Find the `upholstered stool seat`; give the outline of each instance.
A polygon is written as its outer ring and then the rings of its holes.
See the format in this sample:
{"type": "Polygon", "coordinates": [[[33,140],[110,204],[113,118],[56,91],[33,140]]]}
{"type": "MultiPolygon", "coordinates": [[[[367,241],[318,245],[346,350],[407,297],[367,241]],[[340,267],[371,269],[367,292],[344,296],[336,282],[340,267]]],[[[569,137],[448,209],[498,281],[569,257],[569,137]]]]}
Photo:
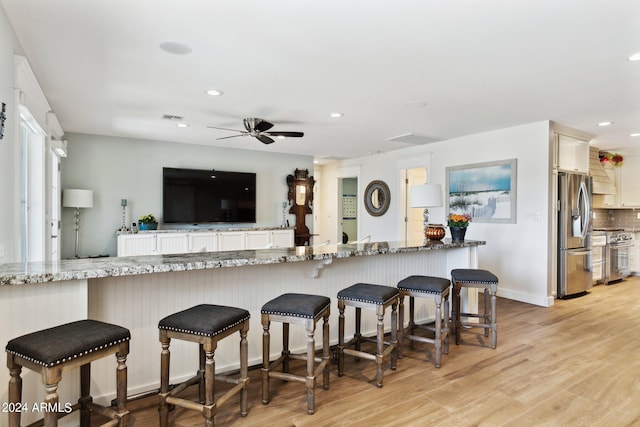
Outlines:
{"type": "Polygon", "coordinates": [[[390,356],[390,363],[392,371],[396,369],[398,344],[397,337],[397,308],[399,300],[399,293],[398,288],[374,284],[357,283],[338,292],[339,325],[338,362],[338,376],[344,376],[344,354],[346,354],[376,362],[377,368],[376,380],[378,388],[383,386],[383,366],[384,358],[390,356]],[[375,311],[377,319],[377,327],[376,338],[363,337],[361,331],[361,312],[362,308],[375,311]],[[344,312],[347,305],[356,307],[355,316],[355,333],[353,339],[345,344],[345,321],[344,312]],[[389,305],[392,309],[391,318],[391,337],[390,342],[384,342],[384,314],[389,305]],[[376,354],[361,351],[361,345],[362,341],[376,342],[376,354]]]}
{"type": "Polygon", "coordinates": [[[160,341],[162,346],[161,359],[161,377],[159,417],[161,427],[168,426],[168,405],[175,405],[183,408],[200,411],[205,419],[205,426],[213,426],[215,416],[219,407],[235,394],[240,394],[240,415],[247,416],[248,354],[247,334],[249,327],[250,315],[248,311],[240,308],[216,305],[201,304],[163,318],[158,324],[160,341]],[[170,353],[169,348],[171,339],[178,339],[199,344],[200,363],[198,371],[195,376],[169,390],[170,370],[170,353]],[[236,332],[240,334],[240,370],[239,379],[227,375],[216,375],[214,356],[218,341],[236,332]],[[199,385],[199,403],[176,396],[194,383],[199,385]],[[234,384],[235,385],[214,402],[216,380],[234,384]]]}
{"type": "MultiPolygon", "coordinates": [[[[41,374],[46,393],[44,402],[47,408],[61,408],[60,412],[45,412],[44,417],[44,427],[58,426],[58,419],[67,414],[64,405],[60,403],[57,391],[64,370],[80,367],[80,399],[71,409],[81,411],[80,420],[81,426],[89,426],[92,410],[99,412],[113,420],[105,425],[126,427],[129,416],[126,406],[127,394],[127,376],[126,359],[129,352],[130,331],[123,327],[94,320],[82,320],[27,334],[11,340],[6,346],[8,368],[10,372],[9,393],[9,403],[22,402],[22,380],[20,376],[22,367],[26,367],[41,374]],[[117,359],[116,380],[116,408],[106,407],[93,403],[90,393],[90,372],[91,362],[115,353],[117,359]]],[[[19,427],[21,415],[20,411],[9,411],[9,427],[19,427]]]]}
{"type": "Polygon", "coordinates": [[[399,356],[402,357],[402,341],[404,337],[410,340],[411,344],[415,341],[434,344],[435,350],[435,365],[438,369],[441,364],[441,353],[448,354],[449,318],[449,303],[450,283],[448,279],[430,276],[412,275],[400,281],[397,286],[400,292],[399,309],[399,356]],[[433,327],[428,324],[415,324],[415,297],[431,299],[435,304],[435,318],[433,327]],[[409,296],[409,321],[405,336],[404,321],[404,296],[409,296]],[[415,329],[424,329],[434,333],[434,338],[414,334],[415,329]]]}
{"type": "Polygon", "coordinates": [[[491,334],[490,343],[491,348],[496,348],[497,343],[496,298],[498,283],[498,278],[493,274],[487,270],[475,269],[454,269],[451,273],[454,291],[453,298],[452,316],[453,318],[452,327],[456,340],[456,344],[459,344],[461,340],[461,331],[463,326],[484,328],[486,338],[491,334]],[[460,305],[460,292],[462,287],[475,288],[484,290],[484,308],[483,313],[478,314],[472,313],[462,313],[460,305]],[[460,321],[462,317],[482,319],[481,323],[464,322],[460,321]]]}
{"type": "Polygon", "coordinates": [[[274,378],[305,383],[307,390],[307,412],[312,415],[315,411],[315,388],[316,380],[322,371],[323,377],[323,389],[329,389],[329,334],[330,298],[322,296],[293,293],[286,293],[264,304],[261,311],[263,331],[262,403],[267,405],[270,401],[270,394],[269,379],[274,378]],[[303,325],[306,329],[307,339],[307,345],[306,354],[291,354],[289,348],[289,327],[290,323],[303,325]],[[270,363],[270,334],[269,330],[271,321],[283,322],[283,347],[280,357],[270,363]],[[323,339],[322,358],[316,358],[315,353],[315,336],[316,323],[323,318],[323,339]],[[289,363],[291,359],[306,360],[306,377],[289,373],[289,363]],[[280,365],[282,365],[282,373],[274,370],[280,365]]]}

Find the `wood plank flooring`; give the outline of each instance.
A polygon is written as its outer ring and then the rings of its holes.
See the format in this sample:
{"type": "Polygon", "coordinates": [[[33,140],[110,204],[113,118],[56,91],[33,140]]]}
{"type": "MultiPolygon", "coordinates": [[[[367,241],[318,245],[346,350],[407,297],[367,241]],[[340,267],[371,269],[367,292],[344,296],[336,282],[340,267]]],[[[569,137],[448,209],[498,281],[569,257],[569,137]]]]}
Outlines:
{"type": "MultiPolygon", "coordinates": [[[[260,370],[250,370],[249,411],[248,417],[240,417],[236,398],[219,409],[215,422],[222,426],[533,426],[640,426],[640,278],[633,278],[617,284],[595,286],[588,295],[570,300],[561,300],[549,309],[498,298],[498,347],[494,350],[487,347],[489,339],[480,334],[465,332],[461,346],[451,345],[449,355],[443,355],[442,368],[436,369],[432,362],[432,347],[424,343],[406,351],[396,371],[386,370],[383,389],[375,387],[375,368],[373,363],[346,357],[344,377],[337,377],[337,365],[331,365],[330,390],[316,389],[316,414],[306,415],[306,393],[302,384],[272,380],[272,400],[268,406],[261,403],[260,370]]],[[[131,427],[153,427],[158,426],[157,397],[132,402],[131,427]]],[[[203,426],[203,419],[199,414],[177,408],[169,414],[174,427],[203,426]]]]}

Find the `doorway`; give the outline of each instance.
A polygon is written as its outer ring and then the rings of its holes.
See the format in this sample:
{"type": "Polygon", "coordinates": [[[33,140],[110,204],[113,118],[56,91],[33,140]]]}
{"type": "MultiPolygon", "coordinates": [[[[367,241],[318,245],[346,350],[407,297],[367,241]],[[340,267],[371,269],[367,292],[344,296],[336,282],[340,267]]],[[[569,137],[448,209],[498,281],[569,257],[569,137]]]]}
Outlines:
{"type": "Polygon", "coordinates": [[[358,239],[358,224],[357,217],[358,213],[357,208],[358,204],[358,200],[357,196],[358,192],[358,180],[356,177],[340,178],[340,183],[341,191],[338,193],[342,195],[341,205],[340,222],[340,231],[341,236],[339,242],[345,243],[349,241],[354,241],[358,239]]]}
{"type": "Polygon", "coordinates": [[[405,229],[404,236],[407,241],[416,240],[420,240],[424,238],[424,218],[423,214],[425,209],[417,208],[412,208],[410,205],[410,188],[415,185],[422,185],[426,183],[427,177],[426,168],[422,167],[405,169],[405,181],[404,198],[405,202],[404,206],[405,216],[405,229]]]}

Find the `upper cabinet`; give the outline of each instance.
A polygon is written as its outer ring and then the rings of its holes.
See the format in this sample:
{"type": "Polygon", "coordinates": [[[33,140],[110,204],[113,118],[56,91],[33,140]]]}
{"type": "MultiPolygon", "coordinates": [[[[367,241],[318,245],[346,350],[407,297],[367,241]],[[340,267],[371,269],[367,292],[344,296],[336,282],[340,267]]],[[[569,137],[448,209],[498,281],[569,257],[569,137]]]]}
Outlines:
{"type": "Polygon", "coordinates": [[[624,163],[618,168],[620,177],[619,180],[619,203],[621,208],[634,207],[640,207],[640,185],[637,184],[640,182],[640,157],[634,157],[624,156],[624,163]]]}
{"type": "Polygon", "coordinates": [[[584,173],[589,174],[589,142],[581,140],[561,134],[557,134],[557,168],[564,171],[584,173]]]}

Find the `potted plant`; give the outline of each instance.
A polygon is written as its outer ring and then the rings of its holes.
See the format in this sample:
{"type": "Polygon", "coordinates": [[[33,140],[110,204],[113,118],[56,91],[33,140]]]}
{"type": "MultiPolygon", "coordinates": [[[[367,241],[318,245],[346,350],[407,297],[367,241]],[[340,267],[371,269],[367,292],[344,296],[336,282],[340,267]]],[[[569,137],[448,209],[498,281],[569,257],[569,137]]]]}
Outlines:
{"type": "Polygon", "coordinates": [[[464,237],[468,226],[472,219],[472,218],[469,214],[463,213],[465,214],[449,214],[447,220],[447,224],[450,229],[453,242],[459,242],[464,241],[464,237]]]}
{"type": "Polygon", "coordinates": [[[139,230],[157,230],[158,223],[156,219],[153,214],[148,214],[139,218],[138,223],[139,230]]]}

